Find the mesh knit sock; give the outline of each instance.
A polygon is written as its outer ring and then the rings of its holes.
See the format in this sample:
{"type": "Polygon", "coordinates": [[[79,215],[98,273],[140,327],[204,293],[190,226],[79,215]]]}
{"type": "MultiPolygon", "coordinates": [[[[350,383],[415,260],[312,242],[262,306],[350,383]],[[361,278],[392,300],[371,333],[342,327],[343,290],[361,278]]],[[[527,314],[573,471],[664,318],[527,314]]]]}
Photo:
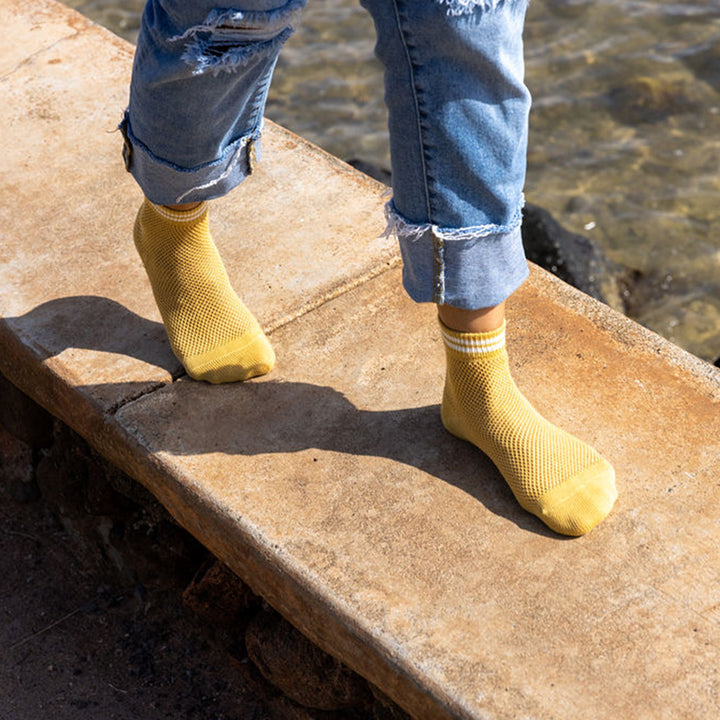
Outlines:
{"type": "Polygon", "coordinates": [[[256,320],[232,289],[225,268],[209,233],[207,203],[189,211],[175,211],[153,204],[146,200],[139,210],[134,229],[135,244],[146,269],[173,351],[193,379],[217,383],[240,381],[269,372],[275,361],[273,349],[256,320]]]}
{"type": "Polygon", "coordinates": [[[609,513],[617,496],[613,467],[589,446],[548,422],[535,410],[517,388],[511,376],[505,344],[505,326],[491,333],[458,333],[440,323],[446,349],[447,371],[442,408],[443,424],[450,433],[475,445],[487,454],[501,472],[521,506],[538,517],[557,533],[576,536],[587,533],[609,513]]]}

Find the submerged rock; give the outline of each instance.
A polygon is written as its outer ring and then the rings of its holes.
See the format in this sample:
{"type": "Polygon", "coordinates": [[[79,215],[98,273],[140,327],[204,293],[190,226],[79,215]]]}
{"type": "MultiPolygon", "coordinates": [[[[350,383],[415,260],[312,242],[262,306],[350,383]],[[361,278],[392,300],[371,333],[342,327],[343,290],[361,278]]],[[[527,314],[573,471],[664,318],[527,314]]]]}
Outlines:
{"type": "Polygon", "coordinates": [[[683,61],[692,72],[697,79],[710,85],[716,92],[720,92],[720,43],[714,42],[709,42],[700,49],[697,47],[691,47],[678,54],[679,59],[683,61]]]}
{"type": "Polygon", "coordinates": [[[644,77],[632,77],[618,87],[611,90],[608,95],[610,113],[616,121],[628,125],[657,122],[673,115],[692,111],[698,107],[698,100],[695,89],[689,79],[683,76],[678,77],[666,76],[644,77]]]}

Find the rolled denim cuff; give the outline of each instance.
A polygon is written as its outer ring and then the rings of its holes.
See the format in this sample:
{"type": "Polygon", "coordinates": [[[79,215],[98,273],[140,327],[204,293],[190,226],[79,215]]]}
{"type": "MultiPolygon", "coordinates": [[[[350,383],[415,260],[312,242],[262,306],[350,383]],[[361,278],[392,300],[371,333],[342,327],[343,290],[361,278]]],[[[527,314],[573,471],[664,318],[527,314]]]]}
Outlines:
{"type": "Polygon", "coordinates": [[[149,200],[158,205],[170,205],[204,201],[224,196],[251,174],[260,157],[260,141],[261,129],[242,137],[230,144],[219,158],[208,163],[191,168],[184,168],[156,156],[132,133],[127,111],[119,127],[124,139],[123,157],[126,169],[131,173],[149,200]]]}
{"type": "Polygon", "coordinates": [[[495,306],[507,299],[527,278],[529,271],[523,248],[521,232],[521,207],[509,225],[490,225],[457,229],[444,228],[429,224],[414,224],[401,217],[390,202],[387,207],[388,227],[386,233],[397,236],[403,260],[403,286],[414,302],[430,302],[449,305],[464,309],[476,309],[495,306]]]}

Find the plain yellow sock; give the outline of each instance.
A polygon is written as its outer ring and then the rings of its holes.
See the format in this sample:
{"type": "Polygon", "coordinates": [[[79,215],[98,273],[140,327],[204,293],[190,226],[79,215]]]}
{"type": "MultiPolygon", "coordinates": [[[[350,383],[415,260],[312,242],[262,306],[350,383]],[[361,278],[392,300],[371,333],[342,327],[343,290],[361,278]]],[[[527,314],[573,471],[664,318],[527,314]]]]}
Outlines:
{"type": "Polygon", "coordinates": [[[207,202],[190,211],[176,211],[153,204],[146,200],[138,212],[134,233],[135,243],[148,275],[173,351],[193,379],[217,383],[240,381],[269,372],[274,365],[275,357],[272,347],[256,320],[232,289],[222,261],[209,232],[207,202]]]}
{"type": "Polygon", "coordinates": [[[505,326],[491,333],[458,333],[440,323],[446,349],[447,371],[442,407],[442,419],[446,429],[454,435],[474,444],[489,456],[502,474],[521,506],[537,516],[558,533],[575,536],[587,533],[609,513],[617,497],[612,466],[591,447],[545,420],[522,395],[511,377],[505,343],[505,326]]]}

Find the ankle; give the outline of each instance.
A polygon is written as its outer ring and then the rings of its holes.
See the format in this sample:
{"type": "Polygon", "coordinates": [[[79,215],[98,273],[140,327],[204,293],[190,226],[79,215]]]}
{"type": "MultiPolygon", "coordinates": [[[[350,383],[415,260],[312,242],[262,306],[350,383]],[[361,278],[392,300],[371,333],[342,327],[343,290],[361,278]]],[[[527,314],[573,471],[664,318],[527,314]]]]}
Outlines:
{"type": "Polygon", "coordinates": [[[457,332],[466,333],[482,333],[493,332],[501,327],[505,319],[505,303],[494,306],[476,309],[467,309],[459,308],[449,305],[437,305],[438,315],[442,323],[448,328],[457,332]]]}

